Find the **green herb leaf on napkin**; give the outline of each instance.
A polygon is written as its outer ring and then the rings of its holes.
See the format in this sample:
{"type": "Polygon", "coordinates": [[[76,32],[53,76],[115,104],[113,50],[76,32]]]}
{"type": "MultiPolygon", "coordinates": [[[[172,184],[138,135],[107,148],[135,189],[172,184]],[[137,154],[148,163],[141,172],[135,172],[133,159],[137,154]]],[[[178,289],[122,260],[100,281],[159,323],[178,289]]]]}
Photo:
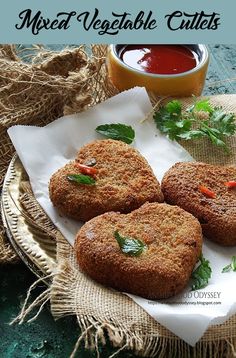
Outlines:
{"type": "Polygon", "coordinates": [[[93,185],[95,185],[96,182],[95,179],[87,175],[79,174],[69,174],[71,175],[67,175],[67,179],[70,181],[74,182],[78,184],[93,185]]]}
{"type": "Polygon", "coordinates": [[[118,123],[116,124],[109,124],[101,125],[96,128],[96,132],[97,132],[109,138],[117,140],[120,140],[128,144],[132,143],[135,137],[135,133],[134,129],[130,126],[123,124],[118,123]]]}
{"type": "Polygon", "coordinates": [[[126,237],[122,237],[119,233],[118,231],[115,231],[114,235],[119,246],[122,252],[128,255],[133,256],[137,256],[141,255],[143,251],[147,248],[146,244],[142,241],[138,239],[134,239],[126,237]]]}
{"type": "Polygon", "coordinates": [[[193,271],[192,276],[191,276],[193,280],[192,285],[192,289],[193,291],[196,290],[206,287],[208,283],[211,276],[212,270],[210,266],[210,262],[204,258],[202,254],[201,253],[200,260],[200,265],[193,271]]]}
{"type": "Polygon", "coordinates": [[[231,270],[235,272],[236,270],[236,256],[232,256],[231,261],[231,263],[223,268],[222,271],[222,273],[225,273],[231,271],[231,270]]]}

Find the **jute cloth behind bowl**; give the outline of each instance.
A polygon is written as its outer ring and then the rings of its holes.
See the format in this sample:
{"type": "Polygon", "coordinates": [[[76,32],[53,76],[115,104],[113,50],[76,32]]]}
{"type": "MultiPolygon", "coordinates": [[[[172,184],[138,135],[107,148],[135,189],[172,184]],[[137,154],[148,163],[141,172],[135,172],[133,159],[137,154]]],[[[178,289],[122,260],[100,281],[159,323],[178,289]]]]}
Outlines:
{"type": "MultiPolygon", "coordinates": [[[[236,316],[232,316],[228,321],[223,324],[210,327],[194,348],[188,345],[150,317],[145,311],[125,295],[111,289],[101,286],[82,273],[77,265],[74,250],[57,231],[57,255],[58,267],[53,279],[52,284],[45,298],[51,300],[51,311],[55,319],[68,315],[75,315],[82,332],[76,344],[71,357],[76,356],[76,352],[81,341],[85,341],[85,346],[96,350],[99,357],[98,344],[105,344],[108,339],[117,350],[117,354],[120,350],[129,349],[139,356],[148,357],[170,358],[175,357],[183,358],[236,357],[236,316]]],[[[183,143],[195,159],[210,163],[230,165],[235,163],[236,157],[236,137],[232,137],[228,143],[232,149],[231,155],[226,155],[223,151],[212,146],[207,139],[193,143],[183,143]]],[[[31,217],[37,217],[38,221],[46,222],[47,218],[38,206],[33,196],[29,194],[22,197],[22,205],[31,217]]],[[[228,111],[236,112],[236,95],[211,96],[211,102],[217,106],[221,105],[228,111]]],[[[183,100],[183,105],[188,106],[193,100],[189,98],[183,100]]],[[[20,320],[25,316],[23,311],[20,320]]],[[[50,222],[46,226],[50,227],[50,222]]]]}
{"type": "MultiPolygon", "coordinates": [[[[107,98],[117,92],[108,80],[104,62],[106,51],[106,46],[99,45],[85,46],[80,46],[76,48],[67,48],[60,52],[54,52],[39,46],[34,46],[28,49],[24,49],[8,45],[0,45],[0,193],[5,174],[10,161],[14,153],[14,149],[7,134],[7,129],[13,125],[22,124],[42,126],[65,114],[78,112],[107,98]]],[[[0,216],[0,263],[16,262],[17,257],[7,241],[4,232],[2,221],[0,216]]]]}
{"type": "MultiPolygon", "coordinates": [[[[86,346],[97,349],[99,343],[105,344],[107,339],[117,348],[117,352],[121,349],[131,349],[134,353],[148,357],[229,357],[236,356],[236,320],[235,316],[223,324],[209,328],[195,348],[189,346],[155,321],[143,310],[125,295],[101,286],[92,281],[82,273],[77,266],[73,249],[57,231],[57,252],[58,268],[45,299],[51,298],[51,311],[56,319],[68,315],[75,315],[82,331],[72,355],[76,355],[76,350],[83,339],[86,346]]],[[[14,48],[10,46],[2,46],[0,54],[0,127],[1,141],[0,176],[1,184],[10,159],[14,151],[6,134],[7,128],[15,124],[28,124],[43,125],[66,113],[79,111],[112,95],[117,92],[109,82],[104,64],[105,46],[93,46],[90,57],[84,51],[84,47],[66,50],[60,53],[51,53],[40,48],[31,64],[23,63],[18,57],[14,48]]],[[[196,142],[196,144],[183,143],[195,159],[213,163],[234,164],[236,157],[236,138],[230,140],[233,155],[227,156],[220,151],[212,147],[207,140],[196,142]]],[[[35,218],[35,222],[43,222],[44,227],[50,228],[51,223],[45,224],[48,219],[36,202],[32,194],[26,193],[22,199],[22,203],[29,216],[35,218]]],[[[213,103],[221,105],[227,110],[236,112],[236,95],[228,96],[211,97],[213,103]]],[[[2,234],[0,240],[0,261],[10,261],[15,257],[11,249],[4,243],[2,234]]],[[[192,99],[185,99],[184,104],[190,103],[192,99]]],[[[152,97],[154,105],[157,98],[152,97]]]]}

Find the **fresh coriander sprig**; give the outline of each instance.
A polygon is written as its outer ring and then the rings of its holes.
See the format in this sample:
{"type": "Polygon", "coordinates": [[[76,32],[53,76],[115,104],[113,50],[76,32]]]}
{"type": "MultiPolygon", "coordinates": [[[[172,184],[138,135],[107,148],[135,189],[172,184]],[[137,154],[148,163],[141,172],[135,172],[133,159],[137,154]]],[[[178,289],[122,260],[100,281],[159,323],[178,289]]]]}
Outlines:
{"type": "Polygon", "coordinates": [[[232,256],[231,261],[231,263],[223,268],[222,271],[222,273],[227,273],[225,272],[234,271],[235,273],[236,269],[236,256],[232,256]]]}
{"type": "Polygon", "coordinates": [[[206,287],[208,283],[210,278],[211,278],[212,270],[210,266],[210,262],[204,258],[202,254],[201,253],[200,259],[199,257],[200,262],[199,266],[194,270],[191,277],[192,277],[192,289],[193,291],[196,290],[206,287]]]}
{"type": "Polygon", "coordinates": [[[161,107],[154,115],[154,120],[158,129],[163,133],[164,133],[172,140],[191,140],[206,137],[215,145],[223,148],[228,153],[229,149],[224,139],[236,133],[236,128],[235,115],[232,113],[227,113],[220,107],[213,107],[210,103],[208,99],[205,100],[195,101],[195,103],[190,107],[183,111],[181,103],[177,100],[170,101],[166,105],[161,107]]]}
{"type": "Polygon", "coordinates": [[[115,238],[122,252],[128,255],[133,256],[137,256],[141,255],[143,251],[147,248],[146,244],[142,241],[138,239],[134,238],[125,237],[121,236],[117,230],[114,233],[115,238]]]}

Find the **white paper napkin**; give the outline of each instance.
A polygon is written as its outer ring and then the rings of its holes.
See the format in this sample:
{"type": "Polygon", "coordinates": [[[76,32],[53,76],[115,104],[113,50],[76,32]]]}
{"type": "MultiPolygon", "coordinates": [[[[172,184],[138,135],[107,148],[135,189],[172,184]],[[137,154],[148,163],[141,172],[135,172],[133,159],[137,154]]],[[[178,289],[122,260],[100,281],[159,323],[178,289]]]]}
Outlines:
{"type": "MultiPolygon", "coordinates": [[[[14,126],[7,131],[29,176],[33,191],[37,200],[71,245],[73,245],[75,235],[82,224],[70,219],[59,216],[49,200],[48,185],[51,175],[70,160],[74,159],[79,148],[92,140],[102,138],[95,130],[98,125],[109,123],[125,123],[130,125],[135,129],[136,135],[133,146],[139,150],[152,167],[157,178],[161,180],[165,172],[176,162],[194,160],[179,144],[170,141],[157,130],[152,119],[141,122],[151,110],[152,107],[145,89],[137,87],[120,94],[102,103],[83,113],[63,117],[44,127],[26,126],[14,126]]],[[[222,248],[212,243],[205,241],[203,250],[204,256],[210,260],[213,273],[210,283],[204,290],[191,292],[189,287],[180,296],[161,302],[156,302],[132,295],[128,295],[155,319],[188,343],[194,345],[204,333],[209,325],[223,322],[232,314],[236,312],[236,290],[232,290],[235,280],[235,273],[221,274],[222,268],[230,262],[230,258],[235,252],[229,248],[222,248]]]]}

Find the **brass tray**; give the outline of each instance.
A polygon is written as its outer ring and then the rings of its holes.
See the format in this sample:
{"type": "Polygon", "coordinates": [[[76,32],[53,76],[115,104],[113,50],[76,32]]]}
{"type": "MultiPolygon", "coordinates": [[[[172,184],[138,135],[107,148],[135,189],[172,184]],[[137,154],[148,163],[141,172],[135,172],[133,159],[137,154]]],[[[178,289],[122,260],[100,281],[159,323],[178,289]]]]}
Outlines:
{"type": "MultiPolygon", "coordinates": [[[[15,154],[10,163],[3,185],[1,201],[1,211],[3,223],[8,237],[12,245],[16,252],[25,263],[38,277],[43,278],[54,272],[56,268],[56,241],[50,237],[36,233],[32,224],[24,213],[20,202],[20,198],[22,194],[21,185],[24,182],[28,181],[28,176],[18,156],[15,154]]],[[[45,283],[49,283],[46,279],[45,283]]]]}

